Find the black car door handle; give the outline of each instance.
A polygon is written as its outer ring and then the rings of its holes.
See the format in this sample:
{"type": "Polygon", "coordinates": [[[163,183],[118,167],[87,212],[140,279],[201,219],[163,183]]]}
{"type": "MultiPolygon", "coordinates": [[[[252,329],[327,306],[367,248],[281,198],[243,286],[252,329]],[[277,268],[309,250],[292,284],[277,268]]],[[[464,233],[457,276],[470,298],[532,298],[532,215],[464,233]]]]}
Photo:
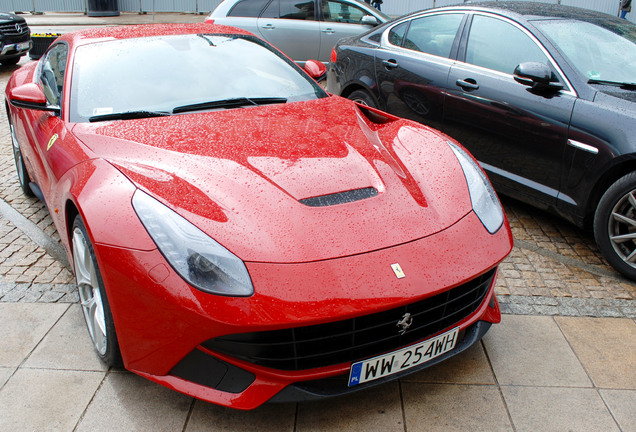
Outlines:
{"type": "Polygon", "coordinates": [[[456,85],[467,91],[480,89],[479,88],[479,86],[475,80],[471,78],[464,80],[459,79],[456,81],[456,85]]]}
{"type": "Polygon", "coordinates": [[[389,59],[391,60],[383,60],[382,63],[388,68],[397,68],[398,66],[397,61],[393,59],[389,59]]]}

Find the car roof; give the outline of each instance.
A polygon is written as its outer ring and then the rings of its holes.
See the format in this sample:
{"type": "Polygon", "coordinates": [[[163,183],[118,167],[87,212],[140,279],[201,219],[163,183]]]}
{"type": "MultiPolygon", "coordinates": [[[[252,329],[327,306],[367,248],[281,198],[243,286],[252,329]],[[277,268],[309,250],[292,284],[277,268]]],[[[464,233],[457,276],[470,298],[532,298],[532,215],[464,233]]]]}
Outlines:
{"type": "Polygon", "coordinates": [[[620,22],[622,21],[617,17],[588,9],[557,4],[521,1],[512,1],[506,2],[491,1],[487,2],[471,3],[461,5],[439,8],[447,10],[461,9],[466,10],[479,10],[497,12],[503,15],[520,18],[522,17],[527,20],[546,18],[560,18],[575,19],[585,21],[609,20],[620,22]]]}
{"type": "Polygon", "coordinates": [[[109,27],[93,28],[70,33],[61,36],[58,40],[68,42],[74,45],[82,45],[116,39],[128,39],[157,36],[195,34],[230,34],[251,35],[251,33],[234,27],[204,23],[198,23],[194,24],[160,24],[138,25],[130,25],[114,27],[109,27]]]}

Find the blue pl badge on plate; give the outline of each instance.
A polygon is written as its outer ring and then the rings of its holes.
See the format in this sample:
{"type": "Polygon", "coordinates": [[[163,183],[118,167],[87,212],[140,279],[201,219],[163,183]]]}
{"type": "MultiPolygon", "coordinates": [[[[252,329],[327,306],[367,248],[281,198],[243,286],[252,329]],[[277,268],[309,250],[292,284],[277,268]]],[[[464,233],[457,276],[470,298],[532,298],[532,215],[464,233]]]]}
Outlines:
{"type": "Polygon", "coordinates": [[[352,366],[350,373],[349,386],[351,386],[356,385],[360,383],[360,378],[362,370],[362,363],[357,363],[352,366]]]}

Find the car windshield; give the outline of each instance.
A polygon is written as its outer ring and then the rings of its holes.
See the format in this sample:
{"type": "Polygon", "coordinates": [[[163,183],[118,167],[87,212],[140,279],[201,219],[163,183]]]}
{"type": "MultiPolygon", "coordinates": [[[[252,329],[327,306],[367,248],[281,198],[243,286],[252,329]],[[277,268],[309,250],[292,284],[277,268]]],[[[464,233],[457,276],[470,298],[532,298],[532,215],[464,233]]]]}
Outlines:
{"type": "Polygon", "coordinates": [[[636,31],[631,23],[626,22],[622,35],[593,23],[575,20],[538,20],[533,22],[545,35],[549,37],[568,59],[573,66],[591,82],[626,84],[636,83],[636,31]]]}
{"type": "Polygon", "coordinates": [[[266,104],[301,101],[328,96],[312,79],[301,74],[293,63],[269,48],[253,36],[190,34],[106,41],[82,46],[76,50],[72,82],[70,119],[74,122],[140,118],[200,110],[225,109],[266,104]]]}

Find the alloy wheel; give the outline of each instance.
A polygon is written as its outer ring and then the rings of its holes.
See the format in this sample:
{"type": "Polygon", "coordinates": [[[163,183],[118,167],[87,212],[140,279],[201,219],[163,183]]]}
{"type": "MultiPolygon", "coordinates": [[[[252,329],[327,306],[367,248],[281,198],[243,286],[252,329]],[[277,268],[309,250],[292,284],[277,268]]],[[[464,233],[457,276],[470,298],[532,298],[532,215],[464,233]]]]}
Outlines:
{"type": "Polygon", "coordinates": [[[627,264],[636,268],[636,190],[632,190],[621,197],[613,208],[608,223],[608,234],[613,248],[617,255],[627,264]]]}
{"type": "Polygon", "coordinates": [[[92,255],[85,237],[81,230],[76,227],[73,232],[73,258],[80,300],[83,313],[90,336],[97,351],[101,356],[105,355],[108,347],[107,340],[107,330],[103,303],[100,290],[100,285],[92,255]]]}

